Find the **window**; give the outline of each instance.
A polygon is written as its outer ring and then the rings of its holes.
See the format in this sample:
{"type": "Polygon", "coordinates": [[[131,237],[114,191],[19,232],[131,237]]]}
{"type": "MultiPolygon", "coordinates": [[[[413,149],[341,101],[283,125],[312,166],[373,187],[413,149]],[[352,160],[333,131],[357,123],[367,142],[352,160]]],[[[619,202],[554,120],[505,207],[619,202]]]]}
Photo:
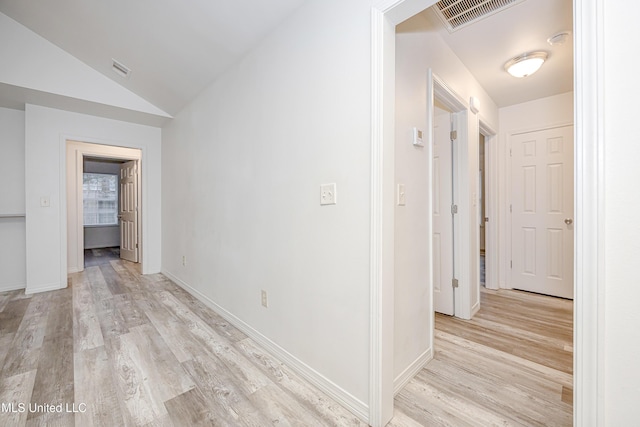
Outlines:
{"type": "Polygon", "coordinates": [[[85,226],[114,225],[118,225],[118,176],[107,174],[83,173],[83,213],[85,226]]]}

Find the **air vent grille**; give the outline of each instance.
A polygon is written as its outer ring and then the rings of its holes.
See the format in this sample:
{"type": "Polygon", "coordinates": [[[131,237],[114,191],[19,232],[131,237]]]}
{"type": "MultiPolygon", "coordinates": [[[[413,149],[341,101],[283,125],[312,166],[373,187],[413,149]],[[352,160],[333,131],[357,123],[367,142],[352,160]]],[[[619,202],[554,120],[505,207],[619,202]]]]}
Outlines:
{"type": "Polygon", "coordinates": [[[112,59],[112,70],[118,74],[122,77],[127,78],[129,78],[131,71],[129,68],[120,62],[114,59],[112,59]]]}
{"type": "Polygon", "coordinates": [[[448,30],[452,32],[498,12],[506,8],[521,2],[525,0],[442,0],[435,4],[435,11],[446,26],[448,30]]]}

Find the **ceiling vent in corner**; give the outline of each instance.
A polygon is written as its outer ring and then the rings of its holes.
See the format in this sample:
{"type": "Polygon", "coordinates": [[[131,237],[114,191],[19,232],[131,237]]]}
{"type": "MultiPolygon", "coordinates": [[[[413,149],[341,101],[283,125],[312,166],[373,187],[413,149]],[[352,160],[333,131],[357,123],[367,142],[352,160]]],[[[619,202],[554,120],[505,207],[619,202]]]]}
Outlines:
{"type": "Polygon", "coordinates": [[[443,22],[447,29],[452,32],[499,12],[525,0],[440,0],[434,7],[435,12],[443,22]]]}
{"type": "Polygon", "coordinates": [[[118,61],[114,59],[112,59],[112,70],[119,75],[124,78],[129,78],[130,74],[131,74],[131,70],[123,64],[118,61]]]}

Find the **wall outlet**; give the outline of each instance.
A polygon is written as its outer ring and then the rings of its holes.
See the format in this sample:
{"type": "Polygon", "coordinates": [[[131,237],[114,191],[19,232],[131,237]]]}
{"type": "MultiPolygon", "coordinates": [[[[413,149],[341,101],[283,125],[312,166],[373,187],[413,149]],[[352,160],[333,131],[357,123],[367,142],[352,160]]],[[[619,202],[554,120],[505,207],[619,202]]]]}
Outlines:
{"type": "Polygon", "coordinates": [[[186,256],[184,254],[182,257],[182,265],[184,266],[188,265],[187,264],[186,256]]]}
{"type": "Polygon", "coordinates": [[[268,308],[268,302],[267,293],[265,290],[261,290],[261,305],[266,308],[268,308]]]}

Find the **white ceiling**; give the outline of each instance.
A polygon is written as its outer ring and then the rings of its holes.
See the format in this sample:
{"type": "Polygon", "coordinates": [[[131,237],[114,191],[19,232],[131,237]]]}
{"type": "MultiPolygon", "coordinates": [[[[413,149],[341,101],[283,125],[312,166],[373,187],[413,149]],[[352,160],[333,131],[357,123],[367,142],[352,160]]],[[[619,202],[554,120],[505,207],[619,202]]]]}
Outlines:
{"type": "Polygon", "coordinates": [[[0,11],[171,115],[175,114],[282,21],[305,0],[254,0],[232,1],[208,0],[101,0],[0,0],[0,11]],[[112,71],[112,58],[132,69],[130,79],[123,79],[112,71]]]}
{"type": "Polygon", "coordinates": [[[422,14],[428,18],[430,29],[437,31],[479,82],[499,107],[503,107],[573,90],[573,21],[572,0],[526,0],[450,34],[439,18],[429,9],[422,14]],[[510,59],[523,53],[538,50],[545,50],[550,57],[537,73],[522,79],[514,78],[504,71],[504,64],[510,59]],[[567,29],[572,32],[570,40],[564,44],[552,46],[547,43],[547,37],[567,29]]]}
{"type": "MultiPolygon", "coordinates": [[[[201,0],[102,0],[0,0],[0,11],[171,115],[175,114],[294,11],[305,0],[245,0],[241,1],[201,0]],[[132,69],[130,79],[123,79],[112,71],[112,58],[132,69]]],[[[422,12],[430,29],[439,33],[500,107],[572,90],[572,41],[561,46],[550,46],[545,42],[549,36],[561,30],[572,30],[572,0],[527,0],[497,14],[450,34],[429,10],[422,12]],[[531,50],[547,50],[549,59],[539,72],[524,79],[515,79],[504,72],[503,65],[511,57],[531,50]]],[[[18,94],[12,102],[20,102],[25,96],[18,94]]]]}

